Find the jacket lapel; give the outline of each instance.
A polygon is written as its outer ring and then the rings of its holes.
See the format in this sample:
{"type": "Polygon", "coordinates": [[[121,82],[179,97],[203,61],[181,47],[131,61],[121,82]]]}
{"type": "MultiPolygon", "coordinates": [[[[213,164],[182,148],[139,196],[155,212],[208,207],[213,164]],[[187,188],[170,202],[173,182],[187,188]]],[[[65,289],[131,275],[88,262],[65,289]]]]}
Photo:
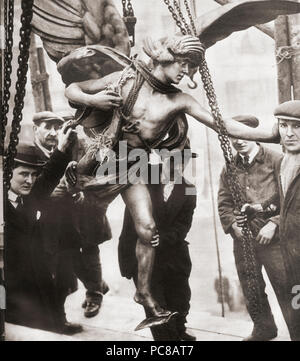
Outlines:
{"type": "Polygon", "coordinates": [[[292,201],[294,198],[296,191],[296,187],[294,187],[295,183],[297,182],[299,177],[300,177],[300,167],[299,169],[296,176],[290,185],[288,189],[286,194],[284,203],[285,207],[284,208],[286,212],[288,210],[290,206],[292,201]]]}

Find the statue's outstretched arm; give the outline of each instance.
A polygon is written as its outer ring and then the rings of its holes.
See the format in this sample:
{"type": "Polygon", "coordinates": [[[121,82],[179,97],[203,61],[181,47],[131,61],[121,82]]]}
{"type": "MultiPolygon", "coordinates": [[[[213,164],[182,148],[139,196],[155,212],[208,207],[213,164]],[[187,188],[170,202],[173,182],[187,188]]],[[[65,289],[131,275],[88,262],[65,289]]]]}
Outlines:
{"type": "MultiPolygon", "coordinates": [[[[250,127],[231,118],[226,118],[228,119],[223,119],[227,130],[229,135],[233,137],[243,139],[271,143],[279,143],[279,130],[277,121],[264,125],[260,125],[256,128],[250,127]]],[[[191,96],[187,94],[182,94],[181,97],[182,104],[184,104],[185,112],[189,115],[193,117],[200,122],[205,125],[216,131],[217,131],[217,127],[213,118],[211,114],[206,110],[191,96]]]]}

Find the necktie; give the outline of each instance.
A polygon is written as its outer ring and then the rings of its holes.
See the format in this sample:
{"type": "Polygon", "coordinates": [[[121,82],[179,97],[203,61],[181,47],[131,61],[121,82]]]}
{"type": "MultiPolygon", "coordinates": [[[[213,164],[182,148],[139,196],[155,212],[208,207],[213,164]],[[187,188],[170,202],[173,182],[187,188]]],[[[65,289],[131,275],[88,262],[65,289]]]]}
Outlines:
{"type": "Polygon", "coordinates": [[[249,156],[244,156],[243,160],[243,164],[244,168],[246,168],[247,169],[250,165],[249,158],[250,160],[249,156]]]}
{"type": "Polygon", "coordinates": [[[17,205],[16,210],[21,210],[23,206],[23,201],[22,196],[18,196],[16,200],[17,205]]]}

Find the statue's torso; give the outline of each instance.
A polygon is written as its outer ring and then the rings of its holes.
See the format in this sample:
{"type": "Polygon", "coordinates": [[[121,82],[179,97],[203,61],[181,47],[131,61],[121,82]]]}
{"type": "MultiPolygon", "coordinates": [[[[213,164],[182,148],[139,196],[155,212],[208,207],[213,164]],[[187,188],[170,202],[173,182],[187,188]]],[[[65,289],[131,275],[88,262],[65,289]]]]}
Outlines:
{"type": "MultiPolygon", "coordinates": [[[[158,138],[164,131],[171,121],[173,122],[177,114],[182,110],[182,106],[179,100],[180,93],[176,94],[163,94],[153,90],[149,84],[145,82],[139,92],[137,100],[134,106],[128,121],[135,122],[133,123],[139,122],[140,137],[149,142],[158,138]]],[[[136,134],[124,133],[123,138],[127,140],[130,145],[135,147],[142,146],[142,142],[136,134]]],[[[126,99],[129,91],[132,86],[132,82],[128,82],[123,89],[122,96],[126,99]]]]}

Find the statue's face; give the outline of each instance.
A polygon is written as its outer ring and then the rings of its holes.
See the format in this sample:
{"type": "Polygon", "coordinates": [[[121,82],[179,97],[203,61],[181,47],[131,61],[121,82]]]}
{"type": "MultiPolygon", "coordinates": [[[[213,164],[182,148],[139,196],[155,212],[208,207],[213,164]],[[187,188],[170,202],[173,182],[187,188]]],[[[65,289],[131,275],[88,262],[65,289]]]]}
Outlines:
{"type": "Polygon", "coordinates": [[[179,84],[185,75],[188,75],[189,69],[188,62],[185,60],[179,60],[172,63],[164,64],[162,66],[164,73],[167,82],[175,84],[179,84]]]}
{"type": "Polygon", "coordinates": [[[299,154],[300,152],[300,121],[294,120],[288,120],[280,119],[279,122],[279,130],[281,138],[282,143],[286,150],[290,153],[299,154]]]}

